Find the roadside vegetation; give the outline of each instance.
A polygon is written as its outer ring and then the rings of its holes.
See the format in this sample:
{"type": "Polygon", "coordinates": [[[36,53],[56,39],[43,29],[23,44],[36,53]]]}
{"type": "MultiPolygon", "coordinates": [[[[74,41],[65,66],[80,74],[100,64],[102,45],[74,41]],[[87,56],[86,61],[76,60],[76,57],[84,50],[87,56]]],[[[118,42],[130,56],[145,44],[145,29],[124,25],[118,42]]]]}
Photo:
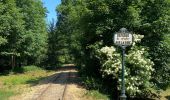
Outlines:
{"type": "Polygon", "coordinates": [[[0,96],[1,100],[8,100],[9,98],[9,97],[13,96],[18,95],[25,92],[25,91],[29,91],[29,87],[33,86],[38,84],[40,80],[41,80],[48,77],[50,75],[54,74],[54,71],[52,71],[46,70],[36,66],[23,66],[25,67],[15,69],[15,71],[13,71],[6,73],[2,73],[0,76],[0,96]]]}
{"type": "Polygon", "coordinates": [[[105,95],[101,93],[97,90],[90,90],[92,91],[88,91],[85,95],[86,96],[93,99],[94,100],[110,100],[112,98],[109,98],[109,95],[105,95]]]}
{"type": "MultiPolygon", "coordinates": [[[[135,0],[131,1],[113,0],[107,1],[109,0],[75,0],[62,1],[62,3],[57,7],[58,15],[58,20],[57,24],[56,33],[60,33],[65,34],[70,42],[69,53],[74,57],[73,61],[78,65],[80,74],[83,78],[85,87],[90,90],[96,90],[104,94],[109,93],[112,99],[116,100],[120,97],[121,83],[121,49],[117,46],[113,44],[113,36],[115,32],[119,31],[119,29],[124,27],[133,33],[134,39],[133,45],[126,49],[126,71],[125,75],[126,87],[126,94],[129,99],[157,99],[161,98],[160,91],[164,91],[169,88],[170,80],[170,47],[169,49],[170,41],[169,43],[170,37],[169,38],[170,28],[170,12],[169,8],[170,2],[169,0],[135,0]]],[[[166,94],[170,96],[170,93],[166,94]]]]}

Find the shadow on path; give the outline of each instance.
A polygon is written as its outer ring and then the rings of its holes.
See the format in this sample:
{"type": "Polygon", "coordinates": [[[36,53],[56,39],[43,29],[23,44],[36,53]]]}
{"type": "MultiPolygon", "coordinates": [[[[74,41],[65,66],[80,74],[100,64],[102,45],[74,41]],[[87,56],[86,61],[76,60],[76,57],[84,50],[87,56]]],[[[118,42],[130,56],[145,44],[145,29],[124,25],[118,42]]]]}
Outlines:
{"type": "Polygon", "coordinates": [[[76,67],[72,66],[64,66],[66,67],[62,67],[56,70],[61,73],[57,73],[50,76],[39,78],[35,80],[30,80],[26,82],[32,86],[47,84],[51,83],[56,84],[66,85],[65,84],[65,82],[61,81],[57,81],[60,80],[67,80],[67,84],[74,84],[79,82],[78,71],[77,73],[76,67]]]}

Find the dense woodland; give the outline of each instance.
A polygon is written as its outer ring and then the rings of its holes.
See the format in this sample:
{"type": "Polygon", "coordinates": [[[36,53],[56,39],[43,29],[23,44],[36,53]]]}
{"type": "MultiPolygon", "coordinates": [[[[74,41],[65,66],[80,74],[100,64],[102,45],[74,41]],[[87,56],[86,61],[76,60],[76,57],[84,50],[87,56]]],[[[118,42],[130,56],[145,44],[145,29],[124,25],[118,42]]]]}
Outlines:
{"type": "Polygon", "coordinates": [[[170,0],[62,0],[61,4],[56,8],[58,21],[52,21],[48,24],[45,20],[46,14],[48,11],[43,7],[43,3],[39,0],[0,0],[0,57],[1,71],[8,70],[26,65],[38,65],[45,68],[55,68],[64,63],[76,63],[83,81],[83,85],[88,89],[96,89],[102,92],[110,95],[117,100],[120,93],[121,69],[121,49],[113,44],[113,34],[123,27],[134,33],[134,44],[126,49],[126,71],[125,76],[126,80],[126,89],[128,98],[159,98],[159,93],[157,92],[161,89],[165,89],[170,86],[170,0]]]}
{"type": "Polygon", "coordinates": [[[38,0],[34,1],[35,0],[1,0],[0,3],[0,36],[1,40],[0,49],[0,55],[1,55],[0,59],[1,67],[4,66],[1,70],[4,69],[9,69],[12,67],[18,66],[22,64],[38,64],[44,60],[46,55],[48,44],[47,40],[48,38],[45,19],[46,14],[46,10],[43,6],[42,2],[38,0]]]}

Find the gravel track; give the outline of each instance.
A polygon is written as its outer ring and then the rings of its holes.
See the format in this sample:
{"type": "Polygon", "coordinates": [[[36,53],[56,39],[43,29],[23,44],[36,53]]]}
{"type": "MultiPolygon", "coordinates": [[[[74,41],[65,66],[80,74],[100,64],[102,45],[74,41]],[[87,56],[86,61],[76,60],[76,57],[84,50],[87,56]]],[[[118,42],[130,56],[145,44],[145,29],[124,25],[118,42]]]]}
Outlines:
{"type": "Polygon", "coordinates": [[[58,73],[52,76],[51,78],[47,79],[45,83],[44,82],[39,84],[37,87],[33,87],[35,88],[31,90],[33,90],[32,93],[29,93],[23,96],[24,97],[20,100],[64,100],[64,98],[67,86],[68,81],[70,77],[70,72],[73,70],[69,69],[68,70],[62,71],[59,72],[61,73],[58,73]]]}

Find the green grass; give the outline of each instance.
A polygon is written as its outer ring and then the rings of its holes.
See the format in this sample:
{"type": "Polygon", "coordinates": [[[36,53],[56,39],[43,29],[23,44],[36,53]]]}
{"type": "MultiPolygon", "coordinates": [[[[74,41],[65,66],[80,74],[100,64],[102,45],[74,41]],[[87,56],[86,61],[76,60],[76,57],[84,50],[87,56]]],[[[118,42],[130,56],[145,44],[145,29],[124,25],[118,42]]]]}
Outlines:
{"type": "Polygon", "coordinates": [[[8,91],[0,90],[0,99],[3,100],[8,100],[9,97],[14,95],[16,94],[12,91],[8,91]]]}
{"type": "Polygon", "coordinates": [[[0,100],[7,100],[9,97],[22,93],[22,91],[26,88],[30,87],[30,86],[38,84],[40,80],[41,80],[54,73],[54,71],[48,71],[38,67],[34,66],[24,66],[26,67],[17,68],[13,71],[15,72],[11,72],[8,74],[0,75],[0,100]]]}
{"type": "MultiPolygon", "coordinates": [[[[6,76],[2,76],[0,77],[0,81],[4,82],[3,83],[3,85],[13,85],[26,84],[30,82],[34,82],[33,83],[38,81],[43,77],[44,77],[43,73],[44,74],[46,75],[46,71],[38,67],[34,66],[26,66],[22,68],[23,72],[22,74],[16,74],[10,73],[10,74],[6,76]]],[[[22,69],[17,69],[17,72],[20,70],[22,69]]],[[[15,71],[16,73],[16,70],[15,71]]]]}
{"type": "MultiPolygon", "coordinates": [[[[87,97],[91,97],[95,100],[110,100],[109,95],[107,95],[103,94],[96,90],[89,90],[86,94],[87,97]]],[[[160,100],[170,100],[170,87],[166,90],[161,92],[161,96],[160,100]]]]}
{"type": "Polygon", "coordinates": [[[95,90],[91,90],[87,92],[86,96],[92,97],[94,100],[110,100],[109,96],[101,93],[99,91],[95,90]]]}
{"type": "Polygon", "coordinates": [[[24,72],[28,72],[33,71],[44,70],[42,68],[35,66],[25,66],[24,68],[24,72]]]}
{"type": "Polygon", "coordinates": [[[23,73],[32,71],[43,70],[42,68],[32,65],[33,66],[29,66],[19,67],[14,68],[13,72],[11,73],[23,73]]]}

